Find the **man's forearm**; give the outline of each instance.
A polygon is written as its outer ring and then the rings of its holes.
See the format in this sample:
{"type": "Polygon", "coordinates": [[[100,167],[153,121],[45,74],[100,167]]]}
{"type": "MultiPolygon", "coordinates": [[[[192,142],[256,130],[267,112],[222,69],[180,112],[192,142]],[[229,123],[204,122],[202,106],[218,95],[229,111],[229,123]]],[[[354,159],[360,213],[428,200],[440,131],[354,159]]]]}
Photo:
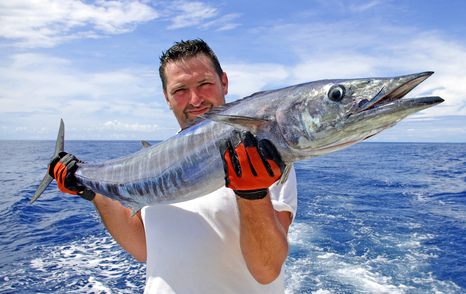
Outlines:
{"type": "Polygon", "coordinates": [[[147,254],[146,249],[146,244],[144,228],[141,217],[140,212],[133,216],[131,216],[131,210],[121,205],[119,202],[98,194],[97,194],[93,201],[93,202],[106,228],[116,241],[129,253],[137,260],[142,262],[146,261],[147,254]]]}
{"type": "MultiPolygon", "coordinates": [[[[280,218],[277,213],[273,208],[269,194],[264,199],[256,200],[247,200],[237,197],[237,201],[240,213],[240,241],[241,249],[249,270],[254,277],[259,283],[268,284],[277,278],[280,273],[283,264],[287,257],[288,251],[287,233],[288,227],[291,222],[291,217],[280,218]]],[[[289,214],[287,211],[283,214],[289,214]]]]}

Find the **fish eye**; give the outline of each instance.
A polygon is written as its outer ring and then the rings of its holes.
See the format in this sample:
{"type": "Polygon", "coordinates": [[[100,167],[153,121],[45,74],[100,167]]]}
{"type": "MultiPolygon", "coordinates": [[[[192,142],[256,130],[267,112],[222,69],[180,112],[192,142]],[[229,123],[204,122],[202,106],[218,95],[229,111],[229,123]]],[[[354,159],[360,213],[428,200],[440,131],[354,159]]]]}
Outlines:
{"type": "Polygon", "coordinates": [[[341,85],[333,85],[329,90],[327,95],[330,100],[337,102],[339,102],[344,98],[346,91],[345,87],[341,85]]]}

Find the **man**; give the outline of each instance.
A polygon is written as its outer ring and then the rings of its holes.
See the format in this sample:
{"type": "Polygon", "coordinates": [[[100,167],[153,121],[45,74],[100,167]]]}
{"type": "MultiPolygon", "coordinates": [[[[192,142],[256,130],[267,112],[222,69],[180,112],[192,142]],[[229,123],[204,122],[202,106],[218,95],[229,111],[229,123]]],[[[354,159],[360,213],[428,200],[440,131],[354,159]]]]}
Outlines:
{"type": "MultiPolygon", "coordinates": [[[[56,180],[61,191],[73,194],[78,194],[93,201],[106,227],[116,241],[139,261],[147,261],[146,293],[280,293],[284,292],[282,268],[288,253],[287,233],[296,209],[296,177],[293,169],[284,185],[273,184],[280,178],[283,165],[279,156],[266,156],[277,152],[272,144],[265,140],[259,142],[249,133],[236,133],[237,140],[227,143],[220,151],[224,161],[226,186],[210,194],[186,202],[145,207],[135,217],[131,217],[131,212],[118,202],[80,187],[73,181],[73,165],[77,160],[73,155],[63,155],[50,163],[49,170],[56,180]]],[[[160,73],[165,98],[182,129],[187,127],[199,116],[225,103],[225,96],[228,92],[228,79],[214,53],[203,40],[191,40],[176,43],[161,56],[160,73]]]]}

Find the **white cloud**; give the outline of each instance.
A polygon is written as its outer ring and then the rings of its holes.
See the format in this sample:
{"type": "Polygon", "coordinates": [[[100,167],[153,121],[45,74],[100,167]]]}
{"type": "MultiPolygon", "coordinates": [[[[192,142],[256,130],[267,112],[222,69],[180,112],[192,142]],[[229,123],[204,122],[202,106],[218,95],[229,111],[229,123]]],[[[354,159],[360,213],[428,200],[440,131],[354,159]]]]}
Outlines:
{"type": "Polygon", "coordinates": [[[213,28],[217,31],[225,31],[234,29],[240,26],[240,24],[236,21],[240,16],[240,14],[234,13],[230,13],[232,14],[227,14],[213,20],[205,23],[200,26],[200,28],[205,29],[213,28]]]}
{"type": "Polygon", "coordinates": [[[390,4],[391,0],[383,0],[385,1],[379,0],[317,0],[317,3],[316,7],[321,6],[320,8],[323,10],[331,9],[333,13],[338,13],[347,14],[348,12],[357,14],[366,12],[375,9],[373,8],[385,9],[390,4]],[[384,6],[382,8],[379,6],[384,6]]]}
{"type": "MultiPolygon", "coordinates": [[[[435,71],[434,75],[415,89],[409,96],[434,95],[443,97],[446,101],[440,105],[421,112],[418,116],[441,116],[456,115],[466,116],[466,49],[466,45],[458,40],[452,40],[437,32],[422,31],[412,28],[389,26],[379,26],[370,31],[362,28],[371,24],[352,24],[348,22],[333,23],[281,24],[259,31],[262,35],[260,40],[265,43],[264,47],[269,46],[268,42],[275,44],[286,44],[292,55],[297,57],[298,61],[295,65],[288,65],[284,68],[290,74],[284,82],[291,84],[321,79],[346,78],[401,75],[425,71],[435,71]]],[[[265,77],[263,84],[268,84],[269,80],[265,77]]]]}
{"type": "Polygon", "coordinates": [[[176,131],[177,125],[162,96],[156,72],[151,68],[137,68],[89,73],[80,69],[71,61],[64,59],[41,54],[17,54],[0,64],[0,121],[2,125],[18,127],[16,131],[11,127],[2,130],[2,138],[26,137],[31,138],[51,138],[55,136],[59,118],[64,118],[68,126],[79,126],[80,130],[67,132],[70,138],[91,138],[95,139],[110,138],[144,138],[149,139],[166,137],[176,131]],[[163,127],[157,126],[157,122],[164,122],[163,127]],[[115,118],[119,118],[116,123],[115,118]]]}
{"type": "Polygon", "coordinates": [[[292,74],[293,83],[299,83],[324,79],[347,78],[365,77],[365,76],[374,72],[373,66],[375,61],[373,57],[357,53],[350,55],[340,55],[329,52],[320,54],[317,56],[309,56],[306,61],[299,63],[290,70],[292,74]]]}
{"type": "Polygon", "coordinates": [[[226,64],[223,66],[228,75],[229,81],[229,95],[243,97],[264,89],[266,87],[272,87],[274,84],[281,83],[287,79],[289,75],[289,70],[284,65],[274,64],[253,64],[238,63],[234,64],[226,64]]]}
{"type": "Polygon", "coordinates": [[[218,9],[210,5],[200,2],[175,1],[171,7],[174,12],[175,16],[171,17],[171,25],[167,28],[172,29],[176,29],[188,27],[195,26],[202,24],[205,20],[210,19],[218,15],[218,9]]]}
{"type": "Polygon", "coordinates": [[[224,31],[233,29],[239,26],[239,23],[235,22],[240,15],[236,13],[232,13],[221,15],[220,9],[204,2],[194,1],[176,1],[168,6],[164,12],[166,19],[170,21],[169,29],[179,29],[191,27],[196,27],[202,29],[213,29],[217,31],[224,31]]]}
{"type": "Polygon", "coordinates": [[[466,137],[465,118],[464,116],[439,116],[432,118],[423,118],[417,119],[409,118],[402,121],[394,128],[387,129],[380,134],[370,139],[372,141],[404,141],[411,142],[415,141],[424,142],[464,142],[466,137]]]}
{"type": "Polygon", "coordinates": [[[156,96],[158,84],[156,73],[150,68],[119,69],[114,71],[96,72],[91,74],[78,70],[69,60],[40,54],[14,54],[10,59],[2,63],[0,70],[0,86],[3,90],[0,94],[1,112],[13,112],[18,111],[31,112],[40,109],[59,109],[65,105],[72,105],[73,101],[77,99],[82,103],[89,102],[85,107],[80,107],[85,112],[96,111],[102,108],[111,107],[119,102],[129,99],[133,104],[156,96]],[[29,103],[23,103],[26,98],[29,103]]]}
{"type": "Polygon", "coordinates": [[[0,38],[8,40],[15,46],[27,48],[46,47],[53,47],[71,40],[89,38],[99,38],[110,35],[126,33],[134,30],[139,24],[157,19],[169,21],[168,29],[179,29],[193,27],[201,29],[213,29],[217,31],[232,30],[240,25],[236,21],[240,14],[231,13],[222,15],[218,7],[199,1],[171,1],[157,3],[158,11],[150,1],[141,0],[137,1],[132,0],[110,1],[98,0],[91,3],[77,0],[15,0],[15,1],[0,1],[0,38]]]}
{"type": "Polygon", "coordinates": [[[126,123],[116,120],[110,120],[112,121],[107,121],[103,123],[103,124],[100,128],[104,130],[121,131],[127,131],[146,132],[154,132],[159,128],[158,125],[154,124],[148,124],[130,123],[126,123]]]}
{"type": "Polygon", "coordinates": [[[109,34],[116,34],[131,31],[139,23],[148,21],[159,17],[158,13],[150,6],[140,1],[97,1],[91,4],[75,0],[18,0],[14,1],[0,1],[0,37],[16,41],[16,45],[24,47],[51,47],[68,40],[80,38],[94,38],[109,34]]]}
{"type": "Polygon", "coordinates": [[[349,6],[349,9],[353,12],[362,12],[375,8],[375,7],[383,4],[384,2],[385,1],[377,0],[372,0],[370,1],[365,1],[361,3],[356,2],[352,2],[349,6]]]}

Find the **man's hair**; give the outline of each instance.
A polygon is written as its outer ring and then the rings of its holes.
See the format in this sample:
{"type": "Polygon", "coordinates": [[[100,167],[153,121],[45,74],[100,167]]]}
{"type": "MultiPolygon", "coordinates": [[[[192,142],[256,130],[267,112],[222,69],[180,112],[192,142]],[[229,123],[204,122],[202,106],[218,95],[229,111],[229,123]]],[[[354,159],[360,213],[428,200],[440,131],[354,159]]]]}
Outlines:
{"type": "Polygon", "coordinates": [[[220,78],[223,74],[223,71],[221,67],[217,57],[211,48],[207,44],[206,42],[201,39],[195,39],[193,40],[182,41],[177,42],[171,47],[160,56],[160,62],[159,73],[162,84],[164,90],[166,90],[166,82],[165,70],[166,66],[169,62],[173,62],[197,56],[198,55],[203,54],[209,58],[216,72],[220,78]]]}

